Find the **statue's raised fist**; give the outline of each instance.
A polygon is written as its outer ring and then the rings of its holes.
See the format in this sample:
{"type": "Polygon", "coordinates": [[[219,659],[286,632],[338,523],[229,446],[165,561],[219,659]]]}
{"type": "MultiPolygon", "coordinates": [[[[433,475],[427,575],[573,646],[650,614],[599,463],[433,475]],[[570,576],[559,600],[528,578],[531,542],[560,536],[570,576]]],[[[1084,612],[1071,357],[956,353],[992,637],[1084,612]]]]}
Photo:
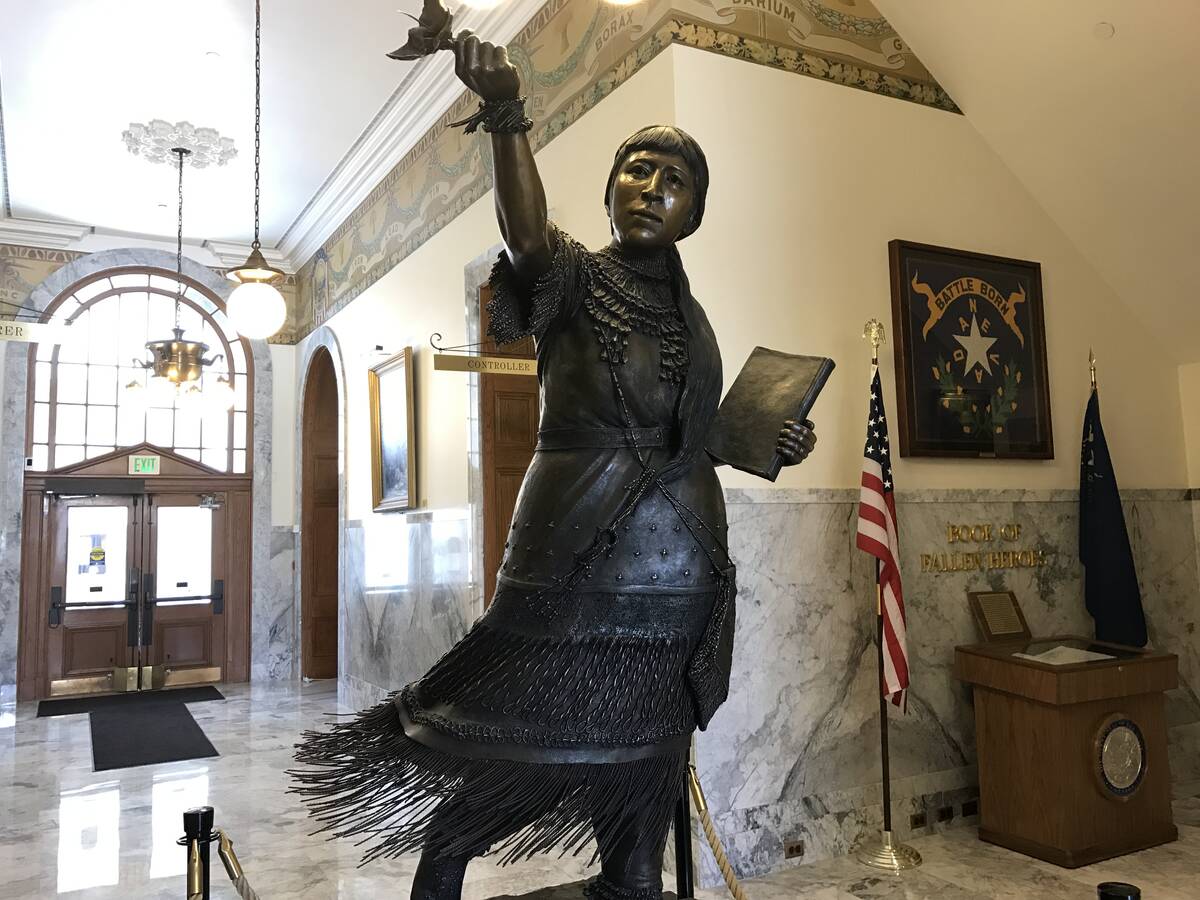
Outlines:
{"type": "Polygon", "coordinates": [[[455,71],[461,81],[486,101],[499,101],[516,99],[520,93],[520,78],[516,69],[509,60],[506,47],[480,41],[471,31],[464,31],[455,37],[455,71]]]}

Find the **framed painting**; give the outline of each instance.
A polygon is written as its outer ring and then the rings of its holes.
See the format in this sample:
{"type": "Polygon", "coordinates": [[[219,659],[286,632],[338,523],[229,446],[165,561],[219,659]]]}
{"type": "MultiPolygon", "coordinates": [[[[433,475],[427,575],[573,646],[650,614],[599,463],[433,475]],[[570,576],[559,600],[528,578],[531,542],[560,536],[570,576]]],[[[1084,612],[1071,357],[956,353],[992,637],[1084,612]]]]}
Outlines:
{"type": "Polygon", "coordinates": [[[406,347],[402,352],[371,368],[368,373],[369,398],[371,418],[371,438],[373,505],[376,512],[407,510],[416,507],[416,484],[412,350],[406,347]]]}
{"type": "Polygon", "coordinates": [[[889,243],[900,446],[900,456],[1052,459],[1053,449],[1040,268],[1039,263],[897,240],[889,243]]]}

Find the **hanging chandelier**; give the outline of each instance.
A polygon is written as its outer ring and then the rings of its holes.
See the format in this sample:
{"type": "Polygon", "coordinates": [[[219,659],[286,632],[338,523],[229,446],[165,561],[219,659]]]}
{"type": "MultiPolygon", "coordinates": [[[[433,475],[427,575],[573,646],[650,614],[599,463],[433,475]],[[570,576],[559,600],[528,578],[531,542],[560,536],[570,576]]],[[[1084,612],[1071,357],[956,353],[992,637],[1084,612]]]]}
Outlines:
{"type": "MultiPolygon", "coordinates": [[[[206,358],[209,347],[204,342],[187,339],[180,323],[181,302],[184,289],[182,269],[183,213],[183,169],[185,160],[192,152],[185,147],[174,147],[169,151],[178,157],[178,209],[176,275],[177,291],[174,303],[174,325],[172,337],[147,342],[145,346],[150,356],[148,360],[133,359],[133,365],[149,372],[148,387],[152,400],[167,406],[175,398],[187,403],[201,399],[202,390],[200,380],[206,369],[225,357],[221,354],[206,358]]],[[[231,380],[225,375],[220,375],[206,399],[226,410],[233,405],[234,395],[231,380]]],[[[127,389],[138,392],[142,384],[135,380],[127,385],[127,389]]]]}
{"type": "Polygon", "coordinates": [[[227,272],[227,277],[238,284],[230,296],[227,306],[227,313],[239,333],[252,338],[267,338],[279,331],[286,318],[286,303],[276,284],[283,279],[284,273],[277,268],[270,266],[261,252],[260,231],[261,110],[261,2],[255,1],[255,124],[254,187],[254,237],[248,258],[242,265],[227,272]]]}

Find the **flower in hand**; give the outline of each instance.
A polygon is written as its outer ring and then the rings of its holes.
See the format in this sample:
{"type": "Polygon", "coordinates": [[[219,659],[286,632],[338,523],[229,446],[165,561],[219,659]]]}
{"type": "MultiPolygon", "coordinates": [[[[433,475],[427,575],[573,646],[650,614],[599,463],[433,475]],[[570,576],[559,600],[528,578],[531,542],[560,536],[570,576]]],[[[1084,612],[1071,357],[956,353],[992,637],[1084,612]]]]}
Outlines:
{"type": "Polygon", "coordinates": [[[816,443],[815,426],[811,420],[806,419],[802,423],[788,418],[779,433],[776,450],[782,458],[785,465],[796,465],[808,457],[814,448],[816,443]]]}
{"type": "Polygon", "coordinates": [[[400,60],[415,60],[434,53],[438,50],[448,46],[452,40],[450,33],[453,17],[440,0],[424,0],[423,10],[417,21],[417,26],[409,30],[408,39],[403,46],[388,54],[390,58],[400,60]]]}

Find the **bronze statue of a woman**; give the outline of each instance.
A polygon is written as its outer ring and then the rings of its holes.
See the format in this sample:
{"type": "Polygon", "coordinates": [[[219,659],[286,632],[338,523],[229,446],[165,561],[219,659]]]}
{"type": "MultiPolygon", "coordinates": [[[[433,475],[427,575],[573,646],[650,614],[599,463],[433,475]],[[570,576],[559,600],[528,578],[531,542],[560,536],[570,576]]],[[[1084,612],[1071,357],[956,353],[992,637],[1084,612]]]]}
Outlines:
{"type": "MultiPolygon", "coordinates": [[[[424,677],[352,720],[307,736],[297,752],[299,789],[329,831],[374,842],[366,858],[422,851],[410,896],[424,900],[458,899],[468,860],[492,850],[507,860],[596,841],[602,872],[588,883],[586,896],[603,900],[661,898],[662,855],[672,812],[683,786],[690,739],[727,697],[734,614],[734,570],[727,554],[723,493],[703,444],[721,394],[721,362],[714,334],[693,295],[675,244],[701,225],[709,176],[705,156],[693,138],[671,126],[644,127],[618,148],[603,196],[613,231],[611,245],[591,253],[547,220],[547,203],[529,142],[519,79],[504,50],[464,33],[453,39],[457,74],[483,101],[468,125],[491,133],[497,215],[505,246],[492,272],[491,334],[502,343],[532,334],[536,341],[542,410],[537,449],[520,491],[492,604],[465,636],[424,677]]],[[[812,425],[782,422],[777,449],[788,463],[801,462],[815,445],[812,425]]]]}

